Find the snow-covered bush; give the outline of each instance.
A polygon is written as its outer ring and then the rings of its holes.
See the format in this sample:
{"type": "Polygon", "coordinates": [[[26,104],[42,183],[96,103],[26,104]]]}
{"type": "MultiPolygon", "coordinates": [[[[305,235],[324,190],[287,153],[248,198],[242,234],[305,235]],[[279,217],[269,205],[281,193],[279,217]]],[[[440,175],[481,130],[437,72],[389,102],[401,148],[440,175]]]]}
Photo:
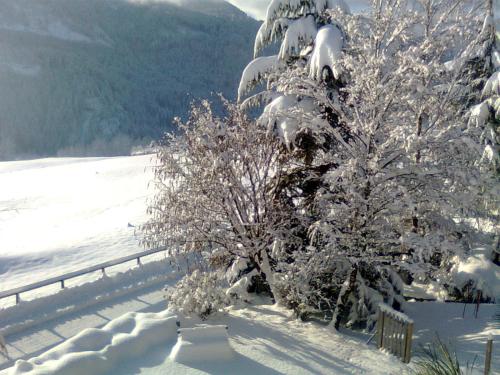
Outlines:
{"type": "Polygon", "coordinates": [[[458,301],[469,302],[474,302],[478,301],[485,302],[494,302],[500,300],[500,268],[495,265],[485,254],[481,254],[463,258],[458,257],[454,260],[454,264],[449,273],[449,283],[448,287],[450,295],[458,301]]]}
{"type": "Polygon", "coordinates": [[[229,278],[230,286],[249,272],[256,271],[249,282],[265,281],[272,288],[272,268],[268,254],[275,238],[285,238],[292,243],[294,239],[292,227],[300,222],[300,213],[293,212],[286,204],[282,184],[284,172],[288,167],[288,161],[279,151],[281,144],[256,122],[252,120],[234,104],[225,102],[226,118],[213,115],[209,102],[204,102],[200,105],[193,107],[190,118],[186,123],[178,123],[179,133],[167,135],[159,147],[158,162],[155,172],[156,195],[148,208],[152,218],[143,228],[145,236],[144,241],[147,246],[169,246],[172,255],[190,254],[188,258],[196,262],[201,270],[220,270],[224,272],[234,268],[234,275],[229,278]],[[243,264],[247,272],[241,273],[235,264],[243,264]]]}
{"type": "Polygon", "coordinates": [[[168,308],[173,311],[181,313],[188,316],[194,314],[204,319],[211,315],[221,311],[230,304],[231,301],[226,292],[227,285],[224,284],[217,272],[203,272],[199,270],[195,270],[194,272],[182,278],[177,284],[166,289],[166,298],[168,302],[168,308]]]}

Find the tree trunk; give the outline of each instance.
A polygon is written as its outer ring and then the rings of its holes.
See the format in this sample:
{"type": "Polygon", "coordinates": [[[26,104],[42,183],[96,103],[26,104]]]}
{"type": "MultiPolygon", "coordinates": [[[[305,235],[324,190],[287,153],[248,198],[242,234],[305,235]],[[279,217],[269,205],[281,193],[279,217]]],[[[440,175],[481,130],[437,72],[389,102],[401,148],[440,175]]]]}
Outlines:
{"type": "Polygon", "coordinates": [[[349,307],[347,304],[349,297],[354,290],[356,286],[356,284],[358,269],[357,265],[353,265],[351,272],[347,281],[347,287],[342,289],[338,298],[336,307],[332,322],[336,330],[340,329],[340,324],[343,318],[345,318],[349,313],[349,307]]]}

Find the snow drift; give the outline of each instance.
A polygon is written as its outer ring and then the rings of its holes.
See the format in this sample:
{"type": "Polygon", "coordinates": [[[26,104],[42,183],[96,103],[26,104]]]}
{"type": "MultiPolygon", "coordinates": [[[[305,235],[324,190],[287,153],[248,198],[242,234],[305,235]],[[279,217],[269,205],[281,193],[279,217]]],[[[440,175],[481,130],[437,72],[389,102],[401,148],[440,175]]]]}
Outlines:
{"type": "Polygon", "coordinates": [[[232,359],[235,354],[229,343],[227,331],[227,327],[223,325],[216,325],[212,326],[206,325],[196,327],[180,329],[180,334],[177,343],[172,349],[169,358],[174,361],[184,363],[196,361],[215,361],[232,359]]]}
{"type": "Polygon", "coordinates": [[[79,334],[38,357],[33,358],[27,361],[19,360],[12,368],[0,373],[6,375],[28,374],[32,375],[53,374],[89,375],[107,374],[123,360],[138,357],[159,344],[174,340],[177,335],[177,317],[166,311],[159,313],[128,313],[110,322],[101,329],[86,329],[79,334]]]}

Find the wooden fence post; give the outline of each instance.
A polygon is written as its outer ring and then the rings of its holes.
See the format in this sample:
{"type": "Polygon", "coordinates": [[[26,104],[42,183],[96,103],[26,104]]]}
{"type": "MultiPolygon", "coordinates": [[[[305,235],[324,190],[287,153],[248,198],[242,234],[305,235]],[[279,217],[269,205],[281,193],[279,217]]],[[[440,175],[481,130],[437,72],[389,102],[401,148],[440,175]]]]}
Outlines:
{"type": "Polygon", "coordinates": [[[411,358],[411,352],[413,329],[413,321],[406,315],[393,309],[389,306],[380,303],[379,308],[379,315],[377,323],[377,341],[378,347],[386,349],[387,351],[401,359],[405,363],[409,363],[411,358]]]}
{"type": "Polygon", "coordinates": [[[413,327],[413,323],[409,323],[407,326],[405,341],[405,346],[404,363],[409,363],[411,359],[411,349],[412,343],[413,327]]]}
{"type": "Polygon", "coordinates": [[[492,352],[493,346],[493,338],[491,334],[490,334],[487,341],[486,348],[485,364],[484,369],[484,374],[486,375],[490,375],[491,369],[492,352]]]}
{"type": "Polygon", "coordinates": [[[379,307],[379,316],[377,324],[377,330],[378,336],[377,340],[378,348],[381,348],[383,344],[384,328],[384,317],[385,315],[383,311],[379,307]]]}
{"type": "Polygon", "coordinates": [[[4,338],[0,333],[0,353],[2,353],[8,358],[9,356],[7,346],[4,338]]]}

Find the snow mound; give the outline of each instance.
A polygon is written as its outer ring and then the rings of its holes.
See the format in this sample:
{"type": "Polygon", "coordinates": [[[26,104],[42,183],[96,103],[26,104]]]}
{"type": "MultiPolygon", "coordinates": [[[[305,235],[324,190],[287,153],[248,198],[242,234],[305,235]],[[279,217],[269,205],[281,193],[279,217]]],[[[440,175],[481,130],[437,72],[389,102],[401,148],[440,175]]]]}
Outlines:
{"type": "Polygon", "coordinates": [[[469,126],[474,127],[482,127],[488,121],[490,114],[489,107],[487,102],[484,102],[477,105],[473,106],[470,112],[469,125],[469,126]]]}
{"type": "Polygon", "coordinates": [[[496,95],[500,95],[500,71],[497,71],[490,77],[486,83],[484,88],[482,94],[484,97],[496,95]]]}
{"type": "Polygon", "coordinates": [[[229,343],[227,331],[227,326],[221,325],[205,325],[192,328],[186,328],[178,330],[180,334],[176,344],[172,349],[169,358],[176,362],[186,363],[196,361],[214,361],[229,360],[233,358],[235,354],[229,343]]]}
{"type": "Polygon", "coordinates": [[[465,286],[469,281],[473,281],[473,288],[476,289],[481,290],[484,297],[488,297],[497,301],[500,300],[500,267],[496,266],[485,254],[472,255],[466,259],[459,262],[451,269],[452,276],[458,286],[461,287],[465,286]]]}
{"type": "Polygon", "coordinates": [[[12,368],[0,373],[6,375],[28,374],[32,375],[51,374],[67,375],[108,374],[116,365],[125,360],[133,357],[137,357],[156,347],[158,344],[174,340],[177,333],[177,317],[167,311],[159,313],[128,313],[110,322],[101,329],[87,329],[65,342],[41,355],[27,361],[19,360],[12,368]]]}
{"type": "Polygon", "coordinates": [[[339,28],[333,25],[328,25],[321,28],[318,32],[315,40],[315,44],[310,61],[309,74],[311,78],[321,80],[323,71],[327,66],[332,72],[335,79],[339,79],[341,73],[338,61],[340,60],[343,46],[343,36],[339,28]]]}
{"type": "Polygon", "coordinates": [[[315,39],[317,32],[317,28],[314,16],[309,15],[291,22],[289,25],[282,43],[279,54],[280,59],[285,60],[292,55],[300,52],[300,48],[307,45],[315,39]]]}
{"type": "Polygon", "coordinates": [[[243,72],[238,91],[238,100],[241,100],[244,94],[251,90],[252,87],[262,79],[263,79],[265,75],[275,70],[284,66],[284,65],[279,59],[277,55],[272,55],[274,56],[259,57],[250,62],[243,72]]]}

